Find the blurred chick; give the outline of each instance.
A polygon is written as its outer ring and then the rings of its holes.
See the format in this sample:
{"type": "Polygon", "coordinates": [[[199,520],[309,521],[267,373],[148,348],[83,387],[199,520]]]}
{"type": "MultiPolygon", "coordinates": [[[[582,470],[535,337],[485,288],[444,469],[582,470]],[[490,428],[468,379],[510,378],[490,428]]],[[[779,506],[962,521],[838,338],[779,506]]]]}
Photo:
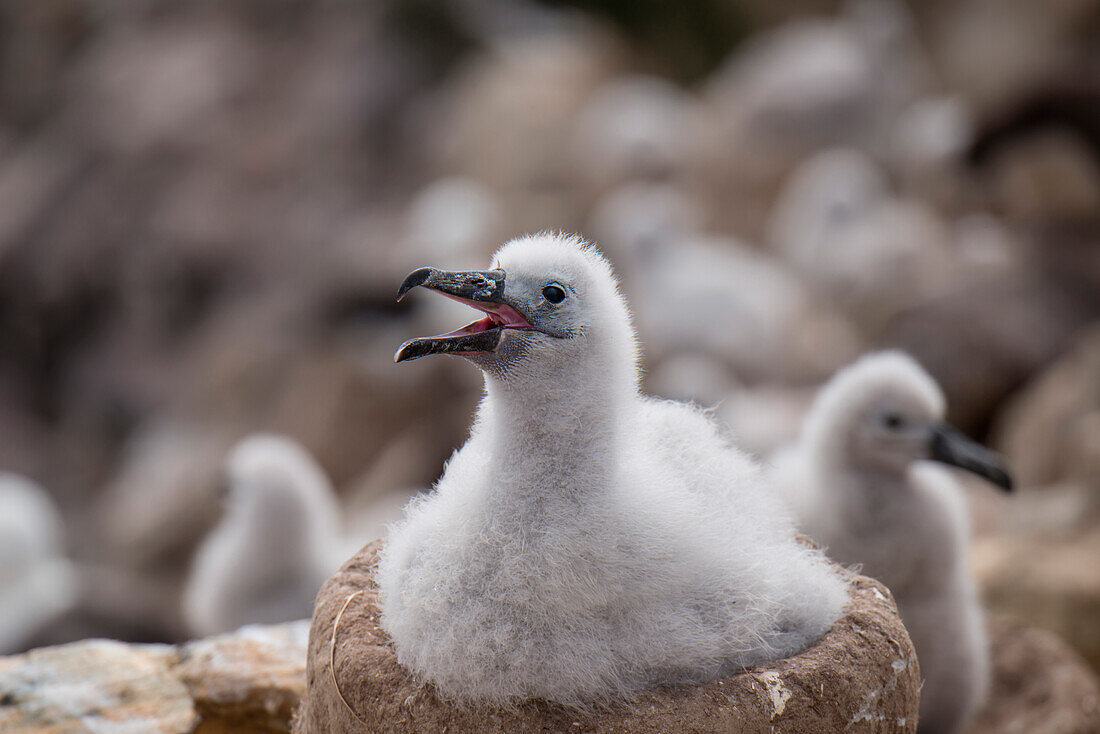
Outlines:
{"type": "Polygon", "coordinates": [[[996,456],[941,422],[945,400],[935,382],[911,357],[897,351],[868,355],[837,374],[820,392],[805,422],[800,442],[775,457],[773,474],[792,507],[801,528],[839,562],[862,565],[862,572],[883,581],[893,592],[902,618],[913,642],[925,681],[921,692],[919,733],[944,734],[962,731],[989,688],[990,673],[989,653],[979,600],[967,566],[969,517],[961,487],[947,471],[926,463],[930,460],[966,469],[1009,491],[1012,480],[996,456]]]}
{"type": "Polygon", "coordinates": [[[720,236],[692,235],[650,243],[637,254],[637,275],[628,287],[638,294],[636,313],[639,329],[649,344],[649,357],[655,362],[677,354],[700,353],[731,367],[736,377],[750,383],[775,379],[800,380],[825,376],[856,354],[860,337],[844,316],[811,294],[805,286],[778,261],[740,241],[720,236]]]}
{"type": "Polygon", "coordinates": [[[319,586],[348,555],[340,531],[340,512],[331,484],[315,461],[297,443],[280,436],[261,434],[246,438],[233,449],[227,464],[228,495],[226,515],[197,551],[183,599],[184,618],[192,634],[202,636],[223,633],[251,623],[275,623],[310,617],[319,586]]]}
{"type": "Polygon", "coordinates": [[[0,655],[18,652],[34,634],[70,609],[76,601],[77,593],[76,575],[73,566],[64,555],[64,529],[58,508],[44,489],[27,478],[3,471],[0,475],[0,655]]]}
{"type": "Polygon", "coordinates": [[[829,149],[812,156],[788,178],[770,214],[769,239],[776,253],[807,281],[819,295],[840,306],[872,332],[896,313],[943,291],[957,272],[948,229],[932,210],[916,201],[893,195],[886,173],[865,153],[848,149],[829,149]]]}

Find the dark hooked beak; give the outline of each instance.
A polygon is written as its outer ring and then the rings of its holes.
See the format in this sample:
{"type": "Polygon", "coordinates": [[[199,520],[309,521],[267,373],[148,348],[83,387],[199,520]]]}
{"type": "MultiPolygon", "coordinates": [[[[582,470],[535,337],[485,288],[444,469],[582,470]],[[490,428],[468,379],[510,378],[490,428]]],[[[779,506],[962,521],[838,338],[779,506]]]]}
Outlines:
{"type": "Polygon", "coordinates": [[[405,278],[398,291],[397,298],[399,302],[413,288],[420,286],[431,289],[464,301],[476,301],[499,303],[503,296],[505,281],[505,274],[503,270],[452,272],[439,270],[431,267],[423,267],[412,272],[405,278]]]}
{"type": "Polygon", "coordinates": [[[1006,491],[1011,492],[1013,488],[1012,479],[1000,457],[946,424],[939,424],[932,427],[930,454],[931,459],[969,471],[982,477],[1006,491]]]}
{"type": "Polygon", "coordinates": [[[419,286],[433,290],[484,312],[485,318],[447,334],[413,339],[403,343],[395,355],[395,362],[407,361],[432,354],[464,354],[492,352],[496,349],[506,328],[520,329],[533,327],[521,313],[503,300],[506,273],[502,270],[450,272],[426,267],[415,270],[406,277],[398,291],[398,301],[410,290],[419,286]]]}

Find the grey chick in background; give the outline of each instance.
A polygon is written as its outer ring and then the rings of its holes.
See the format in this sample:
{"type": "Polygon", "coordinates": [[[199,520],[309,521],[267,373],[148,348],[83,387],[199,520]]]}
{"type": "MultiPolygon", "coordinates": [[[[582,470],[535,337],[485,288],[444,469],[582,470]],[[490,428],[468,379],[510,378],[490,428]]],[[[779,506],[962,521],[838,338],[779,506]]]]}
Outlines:
{"type": "Polygon", "coordinates": [[[649,399],[639,393],[636,341],[627,306],[605,258],[575,238],[546,234],[512,240],[498,252],[489,271],[453,272],[422,268],[405,279],[400,294],[420,285],[482,310],[485,318],[448,334],[407,341],[396,355],[397,362],[440,353],[463,355],[484,371],[486,391],[466,444],[455,453],[431,494],[409,504],[406,519],[391,529],[378,570],[383,626],[393,640],[400,663],[434,684],[443,697],[477,704],[506,705],[533,698],[577,706],[625,698],[643,686],[707,681],[745,666],[791,655],[817,640],[834,623],[847,597],[844,581],[823,556],[799,542],[755,463],[722,440],[711,417],[690,405],[649,399]]]}
{"type": "Polygon", "coordinates": [[[64,554],[65,536],[61,515],[54,501],[43,488],[25,477],[7,472],[0,472],[0,655],[16,652],[38,631],[73,607],[78,597],[77,575],[71,562],[64,554]]]}
{"type": "Polygon", "coordinates": [[[839,372],[819,393],[805,421],[799,443],[773,456],[773,475],[790,503],[802,530],[823,546],[830,557],[844,564],[862,564],[862,572],[885,583],[893,593],[916,650],[924,682],[921,693],[919,733],[945,734],[962,731],[990,686],[989,654],[980,604],[967,564],[970,527],[965,497],[956,479],[932,461],[966,469],[1009,491],[1012,480],[997,457],[941,422],[945,411],[944,397],[933,379],[911,358],[897,351],[871,354],[839,372]]]}
{"type": "Polygon", "coordinates": [[[280,436],[260,434],[246,438],[233,449],[227,463],[227,506],[225,516],[197,550],[183,598],[184,617],[191,633],[199,637],[226,632],[251,623],[275,623],[310,617],[316,593],[323,582],[350,553],[340,533],[340,514],[335,494],[326,475],[303,448],[291,440],[280,436]]]}

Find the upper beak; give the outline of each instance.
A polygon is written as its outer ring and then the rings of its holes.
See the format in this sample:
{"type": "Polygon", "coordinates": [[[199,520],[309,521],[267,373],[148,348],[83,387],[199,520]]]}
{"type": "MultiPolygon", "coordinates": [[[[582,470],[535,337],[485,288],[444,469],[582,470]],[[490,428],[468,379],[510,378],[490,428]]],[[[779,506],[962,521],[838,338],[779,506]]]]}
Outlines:
{"type": "Polygon", "coordinates": [[[424,267],[411,272],[402,283],[398,291],[397,300],[400,301],[408,291],[417,286],[422,286],[462,300],[468,300],[497,303],[502,301],[505,283],[505,272],[500,269],[485,271],[444,271],[429,267],[424,267]]]}
{"type": "Polygon", "coordinates": [[[932,427],[930,454],[931,459],[967,470],[984,478],[1008,492],[1012,492],[1013,484],[1006,466],[1000,457],[946,424],[939,424],[932,427]]]}
{"type": "Polygon", "coordinates": [[[398,301],[411,289],[420,286],[430,289],[483,311],[487,317],[455,331],[442,335],[412,339],[402,344],[395,356],[395,362],[407,361],[432,354],[463,354],[491,352],[499,345],[504,328],[532,328],[527,319],[512,306],[504,302],[505,272],[500,269],[484,271],[445,271],[425,266],[414,271],[405,278],[398,291],[398,301]]]}

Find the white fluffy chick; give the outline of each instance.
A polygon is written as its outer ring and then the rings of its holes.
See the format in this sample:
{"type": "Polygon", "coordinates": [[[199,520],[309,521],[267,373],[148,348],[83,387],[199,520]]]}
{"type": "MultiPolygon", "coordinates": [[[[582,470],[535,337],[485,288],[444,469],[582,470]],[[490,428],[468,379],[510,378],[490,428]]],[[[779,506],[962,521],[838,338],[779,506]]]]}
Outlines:
{"type": "Polygon", "coordinates": [[[958,482],[944,469],[927,462],[939,462],[969,470],[1008,490],[1012,481],[996,456],[942,423],[945,399],[935,382],[913,359],[898,351],[868,355],[837,374],[820,392],[805,422],[800,442],[774,458],[777,483],[790,499],[801,528],[839,562],[862,565],[862,572],[885,583],[893,591],[901,617],[914,643],[924,681],[921,693],[919,733],[961,732],[989,686],[989,654],[980,604],[967,564],[969,522],[966,501],[958,482]]]}
{"type": "Polygon", "coordinates": [[[310,617],[318,588],[349,553],[340,533],[339,508],[328,478],[299,444],[281,436],[261,434],[247,437],[233,449],[227,463],[227,505],[225,517],[198,549],[184,594],[184,617],[192,633],[199,636],[223,633],[251,623],[276,623],[310,617]]]}
{"type": "Polygon", "coordinates": [[[919,202],[894,196],[884,171],[867,155],[854,149],[830,149],[809,158],[787,180],[770,214],[769,238],[776,251],[822,295],[845,308],[868,327],[880,326],[892,315],[945,289],[957,270],[948,227],[929,209],[919,202]]]}
{"type": "Polygon", "coordinates": [[[793,527],[773,501],[756,464],[723,441],[710,417],[689,405],[648,399],[639,394],[636,343],[627,306],[608,264],[594,249],[574,238],[544,234],[512,240],[500,249],[488,271],[450,272],[425,267],[410,274],[399,291],[424,286],[483,311],[485,318],[445,335],[410,340],[399,349],[397,362],[442,352],[464,356],[484,371],[486,392],[466,444],[451,458],[433,493],[410,504],[406,519],[392,528],[378,570],[383,626],[393,640],[400,662],[448,698],[474,704],[505,705],[537,698],[576,707],[623,699],[644,686],[707,681],[742,667],[794,654],[819,638],[835,621],[847,598],[845,582],[820,554],[796,541],[793,527]]]}
{"type": "Polygon", "coordinates": [[[0,472],[0,655],[14,653],[36,632],[72,607],[77,599],[77,580],[72,564],[64,555],[64,529],[59,511],[54,501],[43,488],[25,477],[7,472],[0,472]]]}
{"type": "Polygon", "coordinates": [[[654,243],[639,254],[639,276],[632,285],[633,291],[646,296],[637,307],[639,326],[656,360],[691,351],[708,355],[733,368],[737,376],[749,382],[781,378],[793,380],[826,376],[858,352],[859,337],[847,319],[825,302],[815,298],[805,286],[777,260],[741,242],[718,236],[693,235],[654,243]],[[699,318],[685,319],[684,314],[696,314],[699,318]]]}
{"type": "Polygon", "coordinates": [[[680,86],[655,76],[628,75],[616,77],[593,91],[587,104],[579,112],[573,124],[573,147],[578,169],[583,172],[596,191],[605,191],[630,180],[649,180],[686,179],[700,163],[708,137],[709,127],[698,99],[680,86]]]}

